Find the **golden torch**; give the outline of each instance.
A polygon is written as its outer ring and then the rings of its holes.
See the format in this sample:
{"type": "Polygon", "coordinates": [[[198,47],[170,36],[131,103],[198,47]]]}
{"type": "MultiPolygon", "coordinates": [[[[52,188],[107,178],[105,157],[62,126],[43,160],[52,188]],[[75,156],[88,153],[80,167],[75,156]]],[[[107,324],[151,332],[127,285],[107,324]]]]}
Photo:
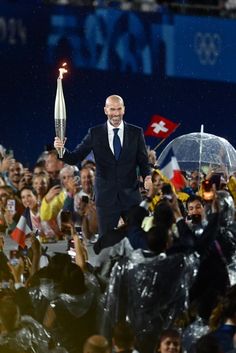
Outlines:
{"type": "MultiPolygon", "coordinates": [[[[55,122],[55,128],[56,136],[60,138],[63,142],[65,138],[66,122],[66,110],[62,84],[63,74],[67,72],[67,69],[64,67],[68,64],[64,63],[63,64],[61,68],[59,68],[59,76],[57,80],[57,88],[55,100],[54,116],[55,122]]],[[[63,156],[63,149],[60,149],[58,152],[60,158],[64,157],[63,156]]]]}

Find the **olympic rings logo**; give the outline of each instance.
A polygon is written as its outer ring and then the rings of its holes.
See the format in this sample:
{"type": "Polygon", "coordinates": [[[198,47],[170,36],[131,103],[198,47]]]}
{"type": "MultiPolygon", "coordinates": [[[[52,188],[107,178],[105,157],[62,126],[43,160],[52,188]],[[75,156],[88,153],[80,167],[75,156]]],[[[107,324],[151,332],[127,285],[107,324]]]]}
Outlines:
{"type": "Polygon", "coordinates": [[[194,39],[194,50],[195,52],[198,56],[199,60],[202,65],[215,65],[220,54],[222,41],[220,35],[217,33],[207,33],[197,32],[194,39]]]}

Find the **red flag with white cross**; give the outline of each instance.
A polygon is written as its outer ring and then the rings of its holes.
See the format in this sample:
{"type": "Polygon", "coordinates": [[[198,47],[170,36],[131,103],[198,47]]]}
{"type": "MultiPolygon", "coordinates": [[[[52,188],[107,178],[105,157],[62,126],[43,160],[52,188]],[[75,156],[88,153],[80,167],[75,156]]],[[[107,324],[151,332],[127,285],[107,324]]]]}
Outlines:
{"type": "Polygon", "coordinates": [[[172,133],[173,133],[180,124],[179,123],[175,123],[159,115],[154,115],[153,117],[152,115],[151,121],[148,126],[146,131],[145,132],[145,136],[151,136],[165,139],[166,138],[172,133]]]}

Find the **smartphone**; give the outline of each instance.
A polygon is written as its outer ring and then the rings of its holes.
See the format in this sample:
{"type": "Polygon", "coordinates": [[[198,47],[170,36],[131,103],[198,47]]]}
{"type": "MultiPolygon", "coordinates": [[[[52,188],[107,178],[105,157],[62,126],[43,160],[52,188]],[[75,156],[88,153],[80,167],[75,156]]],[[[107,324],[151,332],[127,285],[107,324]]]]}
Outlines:
{"type": "Polygon", "coordinates": [[[50,188],[54,186],[56,186],[61,187],[61,183],[60,180],[56,179],[52,179],[54,180],[51,180],[50,184],[50,188]]]}
{"type": "MultiPolygon", "coordinates": [[[[76,253],[74,243],[74,239],[70,238],[68,241],[67,246],[67,250],[68,256],[69,254],[73,262],[75,262],[76,253]]],[[[81,242],[83,242],[83,238],[82,234],[77,234],[81,242]]]]}
{"type": "Polygon", "coordinates": [[[84,194],[81,198],[81,201],[85,203],[89,203],[89,197],[85,195],[84,194]]]}
{"type": "Polygon", "coordinates": [[[12,149],[9,149],[5,151],[5,157],[15,158],[14,157],[14,153],[12,149]]]}
{"type": "Polygon", "coordinates": [[[14,266],[18,265],[19,263],[19,254],[18,250],[10,250],[9,255],[10,259],[10,263],[14,266]]]}
{"type": "Polygon", "coordinates": [[[74,178],[75,182],[79,183],[80,181],[80,175],[79,171],[74,171],[74,178]]]}
{"type": "Polygon", "coordinates": [[[75,262],[76,252],[75,253],[74,241],[73,239],[69,239],[68,241],[68,245],[67,250],[68,255],[70,255],[72,262],[75,262]]]}
{"type": "Polygon", "coordinates": [[[82,227],[79,225],[75,225],[75,229],[77,234],[82,234],[82,227]]]}
{"type": "Polygon", "coordinates": [[[19,251],[19,255],[21,255],[23,257],[27,257],[28,255],[28,248],[26,247],[23,249],[17,251],[19,251]]]}
{"type": "Polygon", "coordinates": [[[14,215],[16,212],[16,201],[13,199],[8,199],[7,201],[7,205],[6,207],[9,212],[14,215]]]}

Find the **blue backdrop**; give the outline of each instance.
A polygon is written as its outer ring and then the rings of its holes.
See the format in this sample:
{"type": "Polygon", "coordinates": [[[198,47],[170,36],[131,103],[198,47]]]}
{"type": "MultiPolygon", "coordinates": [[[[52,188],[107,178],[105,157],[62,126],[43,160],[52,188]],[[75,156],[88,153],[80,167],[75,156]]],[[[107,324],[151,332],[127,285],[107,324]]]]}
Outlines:
{"type": "MultiPolygon", "coordinates": [[[[0,6],[0,107],[1,121],[0,144],[13,149],[17,158],[32,166],[46,144],[53,143],[54,133],[54,105],[58,68],[62,61],[67,60],[70,71],[63,81],[67,112],[67,127],[68,147],[72,148],[79,142],[90,126],[106,121],[103,112],[105,97],[116,92],[124,98],[126,106],[126,120],[146,128],[152,115],[159,114],[181,125],[162,146],[161,149],[173,138],[186,133],[200,130],[200,125],[204,123],[205,131],[225,137],[236,147],[235,124],[236,101],[235,96],[236,69],[235,64],[236,60],[235,39],[236,21],[214,18],[182,16],[170,14],[124,12],[114,9],[94,9],[82,7],[44,6],[39,3],[20,0],[15,3],[2,0],[0,6]]],[[[152,148],[160,141],[148,137],[147,142],[152,148]]]]}

